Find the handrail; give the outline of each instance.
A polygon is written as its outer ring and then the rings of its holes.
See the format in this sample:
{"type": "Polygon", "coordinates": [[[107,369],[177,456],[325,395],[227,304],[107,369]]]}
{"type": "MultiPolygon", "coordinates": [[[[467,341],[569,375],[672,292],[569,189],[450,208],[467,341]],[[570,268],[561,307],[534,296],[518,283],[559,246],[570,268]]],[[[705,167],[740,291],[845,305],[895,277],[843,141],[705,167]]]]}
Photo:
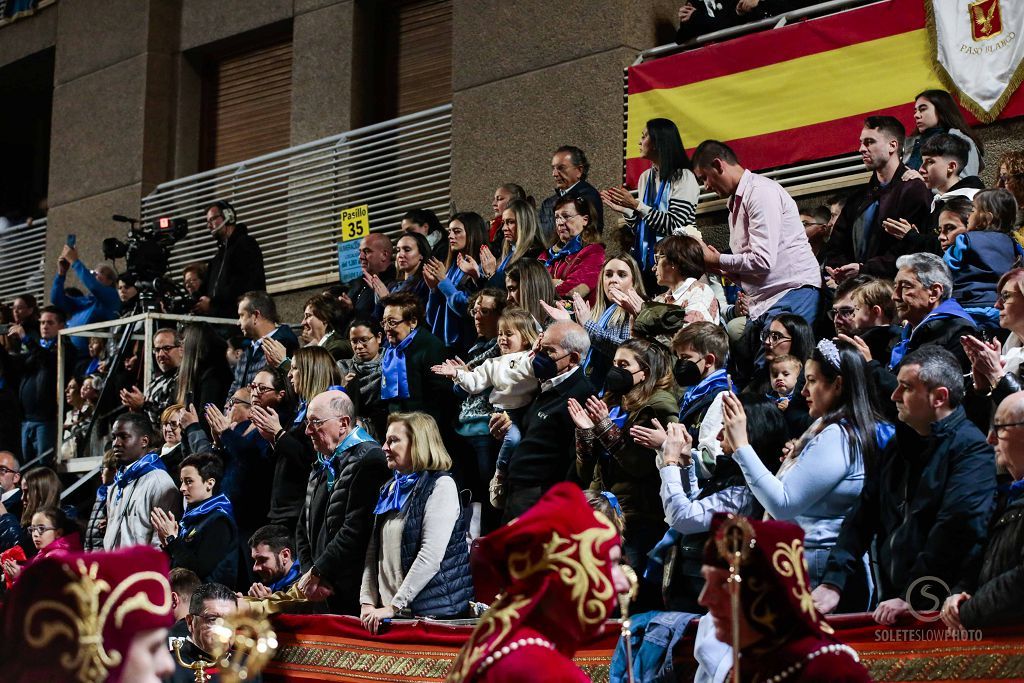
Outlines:
{"type": "Polygon", "coordinates": [[[851,8],[886,2],[891,0],[829,0],[818,4],[786,12],[760,20],[723,29],[695,37],[683,43],[669,43],[642,51],[634,62],[634,66],[649,60],[684,51],[713,42],[724,40],[772,28],[780,28],[793,20],[833,13],[851,8]]]}
{"type": "Polygon", "coordinates": [[[187,219],[191,232],[172,247],[168,273],[175,278],[186,263],[208,259],[217,248],[205,225],[205,210],[218,198],[231,202],[239,217],[262,248],[269,292],[278,292],[332,281],[337,278],[337,247],[341,209],[367,204],[372,231],[397,234],[402,214],[413,208],[430,208],[443,220],[449,212],[451,164],[451,105],[443,105],[218,168],[162,183],[141,202],[141,220],[150,221],[164,215],[187,219]]]}

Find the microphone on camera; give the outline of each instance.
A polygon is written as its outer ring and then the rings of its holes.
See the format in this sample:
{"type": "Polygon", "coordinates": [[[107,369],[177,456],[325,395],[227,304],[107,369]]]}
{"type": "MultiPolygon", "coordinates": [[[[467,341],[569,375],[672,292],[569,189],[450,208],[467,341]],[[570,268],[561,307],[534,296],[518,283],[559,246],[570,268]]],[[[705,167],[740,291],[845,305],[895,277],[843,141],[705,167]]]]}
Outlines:
{"type": "Polygon", "coordinates": [[[117,214],[112,216],[112,220],[116,222],[135,224],[139,220],[117,214]]]}

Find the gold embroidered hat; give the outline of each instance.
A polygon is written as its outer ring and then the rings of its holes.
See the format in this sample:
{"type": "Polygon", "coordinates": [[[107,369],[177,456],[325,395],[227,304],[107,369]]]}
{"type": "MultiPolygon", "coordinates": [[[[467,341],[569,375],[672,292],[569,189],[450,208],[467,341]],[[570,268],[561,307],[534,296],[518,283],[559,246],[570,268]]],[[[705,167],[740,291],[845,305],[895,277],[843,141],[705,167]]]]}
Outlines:
{"type": "Polygon", "coordinates": [[[560,483],[551,488],[536,504],[520,517],[475,542],[470,556],[477,599],[491,604],[467,644],[463,647],[449,681],[469,681],[483,660],[509,642],[519,625],[538,627],[539,621],[530,617],[542,603],[545,607],[543,632],[562,654],[570,657],[582,642],[598,633],[614,608],[616,596],[612,575],[611,549],[620,544],[619,536],[611,521],[590,507],[578,486],[568,483],[560,483]]]}
{"type": "Polygon", "coordinates": [[[42,560],[26,568],[11,592],[3,610],[3,654],[4,680],[14,682],[65,681],[81,683],[121,683],[121,672],[133,638],[140,632],[173,625],[167,555],[153,548],[142,546],[114,552],[73,553],[42,560]]]}
{"type": "Polygon", "coordinates": [[[811,595],[811,585],[803,548],[804,532],[800,527],[791,523],[772,520],[760,521],[729,513],[716,513],[713,517],[703,559],[705,564],[724,569],[737,568],[740,576],[740,601],[743,612],[751,626],[770,638],[788,635],[800,630],[806,630],[823,637],[830,637],[834,630],[815,609],[811,595]]]}

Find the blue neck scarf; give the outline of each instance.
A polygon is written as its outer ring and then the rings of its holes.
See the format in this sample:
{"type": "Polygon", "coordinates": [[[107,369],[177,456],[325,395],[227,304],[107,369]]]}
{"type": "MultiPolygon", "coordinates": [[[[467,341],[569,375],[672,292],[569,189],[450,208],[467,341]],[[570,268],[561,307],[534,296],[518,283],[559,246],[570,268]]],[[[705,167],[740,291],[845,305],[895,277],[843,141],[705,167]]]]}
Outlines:
{"type": "Polygon", "coordinates": [[[166,466],[160,458],[159,452],[155,451],[151,451],[136,461],[126,466],[119,469],[115,474],[114,481],[114,485],[117,489],[116,501],[120,501],[125,488],[132,482],[153,471],[160,470],[166,471],[166,466]]]}
{"type": "Polygon", "coordinates": [[[292,564],[287,573],[281,578],[266,587],[272,592],[278,592],[286,589],[294,583],[301,575],[301,570],[299,561],[295,560],[292,564]]]}
{"type": "Polygon", "coordinates": [[[794,390],[790,392],[784,396],[780,396],[773,392],[765,392],[765,398],[776,405],[780,404],[783,401],[788,401],[792,400],[795,392],[795,387],[794,390]]]}
{"type": "Polygon", "coordinates": [[[620,430],[623,429],[626,422],[629,416],[628,412],[622,410],[621,406],[614,406],[609,413],[609,418],[620,430]]]}
{"type": "Polygon", "coordinates": [[[697,384],[688,389],[684,394],[680,406],[680,410],[679,417],[681,418],[692,404],[697,401],[712,393],[716,393],[728,389],[728,380],[725,368],[717,370],[697,384]]]}
{"type": "Polygon", "coordinates": [[[1015,501],[1024,495],[1024,479],[1020,480],[1017,480],[1005,485],[1005,491],[1007,496],[1008,502],[1013,502],[1015,501]]]}
{"type": "Polygon", "coordinates": [[[373,441],[372,437],[360,427],[356,426],[336,448],[332,454],[328,456],[318,453],[316,462],[314,466],[314,476],[317,476],[326,469],[327,473],[327,480],[328,490],[332,492],[337,474],[337,466],[340,461],[340,457],[350,448],[364,442],[373,441]]]}
{"type": "Polygon", "coordinates": [[[498,267],[496,273],[504,273],[509,263],[515,253],[515,245],[513,244],[510,249],[508,254],[502,261],[498,267]]]}
{"type": "Polygon", "coordinates": [[[420,473],[416,472],[403,475],[395,471],[393,479],[382,487],[380,496],[374,510],[375,514],[379,515],[393,510],[397,511],[401,509],[409,498],[416,483],[419,479],[420,473]]]}
{"type": "Polygon", "coordinates": [[[301,400],[299,406],[292,424],[294,426],[302,423],[305,418],[308,406],[306,401],[301,400]]]}
{"type": "Polygon", "coordinates": [[[939,319],[945,319],[957,317],[973,322],[973,318],[953,299],[948,299],[940,304],[915,327],[908,323],[903,327],[901,341],[896,344],[891,353],[889,367],[890,371],[894,370],[902,361],[907,352],[914,332],[928,321],[939,319]]]}
{"type": "Polygon", "coordinates": [[[406,338],[394,347],[386,343],[381,365],[382,374],[381,383],[381,400],[387,400],[397,398],[409,398],[409,392],[405,353],[405,349],[411,344],[419,329],[413,329],[406,338]]]}
{"type": "Polygon", "coordinates": [[[102,508],[105,503],[107,498],[109,487],[105,484],[101,484],[97,490],[96,496],[96,500],[102,508]]]}
{"type": "Polygon", "coordinates": [[[544,264],[546,268],[550,268],[556,261],[574,254],[582,250],[583,246],[581,234],[572,237],[562,248],[555,252],[553,247],[546,252],[544,264]]]}
{"type": "MultiPolygon", "coordinates": [[[[618,307],[618,305],[614,303],[609,303],[597,322],[597,326],[602,329],[606,329],[611,319],[618,307]]],[[[592,344],[582,364],[584,370],[585,372],[590,363],[594,348],[592,344]]]]}
{"type": "Polygon", "coordinates": [[[227,517],[234,519],[233,507],[229,499],[223,494],[219,494],[203,501],[199,504],[190,506],[183,514],[180,520],[180,533],[181,537],[185,537],[197,524],[203,518],[217,511],[224,513],[227,517]]]}
{"type": "Polygon", "coordinates": [[[39,345],[44,349],[48,349],[53,348],[56,344],[56,339],[47,339],[41,338],[39,341],[39,345]]]}
{"type": "MultiPolygon", "coordinates": [[[[649,230],[644,217],[638,221],[635,231],[633,254],[640,266],[642,271],[648,271],[653,267],[655,246],[658,240],[657,235],[653,230],[649,230]]],[[[656,171],[653,166],[648,175],[643,196],[643,203],[655,210],[664,212],[668,211],[669,196],[666,190],[670,184],[668,180],[661,180],[655,195],[655,180],[656,171]]]]}

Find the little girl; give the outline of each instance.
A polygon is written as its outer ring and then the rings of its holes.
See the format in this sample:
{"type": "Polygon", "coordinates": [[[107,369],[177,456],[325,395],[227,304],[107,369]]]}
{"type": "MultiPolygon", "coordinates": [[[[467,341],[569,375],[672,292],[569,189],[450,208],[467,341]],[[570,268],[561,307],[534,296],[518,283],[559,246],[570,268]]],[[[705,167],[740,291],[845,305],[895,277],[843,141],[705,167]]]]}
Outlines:
{"type": "Polygon", "coordinates": [[[496,507],[504,507],[504,477],[512,451],[520,441],[519,424],[527,406],[531,403],[539,388],[539,383],[533,375],[530,353],[538,334],[532,315],[522,308],[509,308],[504,311],[499,320],[497,342],[501,355],[484,361],[472,370],[459,360],[450,360],[432,367],[433,373],[451,378],[456,386],[472,396],[491,389],[488,400],[496,410],[506,412],[512,421],[499,452],[496,469],[490,487],[492,504],[496,507]]]}
{"type": "Polygon", "coordinates": [[[939,216],[940,243],[945,251],[943,258],[953,277],[953,297],[972,317],[979,326],[993,331],[999,329],[999,312],[995,307],[997,294],[996,287],[1001,276],[1013,268],[1021,250],[1011,235],[1016,217],[1016,202],[1011,193],[1004,189],[981,190],[974,196],[973,203],[962,197],[951,197],[945,204],[939,216]],[[959,231],[951,227],[966,222],[966,230],[959,231]]]}

